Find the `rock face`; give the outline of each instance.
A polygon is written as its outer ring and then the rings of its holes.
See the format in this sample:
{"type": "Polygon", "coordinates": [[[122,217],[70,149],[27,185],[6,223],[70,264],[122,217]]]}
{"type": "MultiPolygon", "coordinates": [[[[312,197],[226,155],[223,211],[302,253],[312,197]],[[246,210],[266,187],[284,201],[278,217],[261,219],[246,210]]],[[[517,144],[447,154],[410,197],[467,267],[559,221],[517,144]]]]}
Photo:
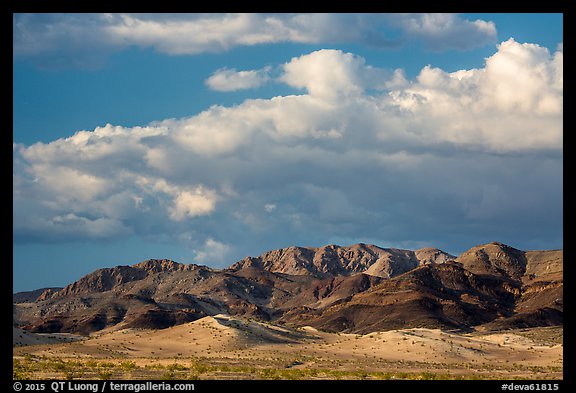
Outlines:
{"type": "Polygon", "coordinates": [[[131,282],[142,280],[147,277],[151,273],[160,273],[182,271],[191,269],[191,265],[185,265],[166,259],[160,260],[152,259],[130,266],[120,266],[100,269],[57,291],[51,290],[46,291],[39,296],[38,300],[54,299],[55,298],[109,291],[131,282]]]}
{"type": "Polygon", "coordinates": [[[230,267],[229,271],[237,271],[252,266],[271,272],[295,275],[312,275],[319,278],[341,275],[347,276],[358,273],[365,273],[376,277],[390,278],[413,269],[421,264],[434,263],[442,263],[455,257],[440,250],[430,248],[416,251],[404,250],[391,248],[385,249],[372,245],[361,244],[348,247],[343,247],[336,245],[329,245],[318,248],[291,247],[268,252],[258,257],[248,257],[230,267]]]}
{"type": "Polygon", "coordinates": [[[15,304],[20,303],[33,302],[37,300],[42,297],[45,293],[47,294],[57,292],[63,288],[57,287],[53,287],[51,288],[43,288],[31,291],[20,292],[13,294],[13,303],[15,304]]]}
{"type": "Polygon", "coordinates": [[[460,255],[457,259],[468,270],[476,274],[494,274],[512,278],[518,280],[526,273],[527,259],[524,252],[498,242],[491,243],[474,247],[460,255]]]}
{"type": "Polygon", "coordinates": [[[456,257],[437,249],[427,248],[414,251],[358,244],[347,247],[332,245],[317,248],[293,247],[267,252],[257,257],[248,257],[221,271],[193,264],[187,265],[168,260],[149,260],[134,265],[100,269],[63,288],[46,290],[34,300],[32,296],[15,296],[13,312],[16,325],[32,332],[69,332],[85,334],[110,327],[163,328],[222,313],[250,317],[295,326],[310,325],[323,330],[363,333],[379,330],[416,327],[468,329],[479,327],[491,329],[562,324],[563,304],[563,250],[543,251],[522,251],[500,243],[490,243],[474,247],[456,257]]]}

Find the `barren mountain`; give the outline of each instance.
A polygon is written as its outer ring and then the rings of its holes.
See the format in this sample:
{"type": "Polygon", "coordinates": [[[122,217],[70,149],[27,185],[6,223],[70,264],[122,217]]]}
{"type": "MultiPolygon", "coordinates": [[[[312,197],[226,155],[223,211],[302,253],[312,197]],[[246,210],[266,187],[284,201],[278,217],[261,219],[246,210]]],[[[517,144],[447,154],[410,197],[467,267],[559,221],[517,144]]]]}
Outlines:
{"type": "Polygon", "coordinates": [[[339,275],[349,275],[363,272],[370,275],[385,278],[390,278],[413,269],[422,264],[440,262],[444,262],[455,257],[440,250],[430,248],[414,251],[391,248],[385,249],[372,245],[360,243],[349,247],[343,247],[336,245],[329,245],[318,248],[291,247],[268,252],[258,257],[248,257],[231,266],[228,270],[237,271],[250,266],[254,266],[270,272],[281,273],[293,275],[312,275],[320,278],[339,275]]]}
{"type": "Polygon", "coordinates": [[[463,267],[475,274],[482,275],[487,274],[508,277],[518,280],[523,276],[526,270],[527,260],[524,252],[498,242],[494,242],[488,244],[476,246],[461,254],[457,259],[458,262],[462,263],[463,267]]]}
{"type": "Polygon", "coordinates": [[[60,290],[63,288],[55,287],[50,288],[43,288],[35,290],[30,291],[26,291],[20,292],[13,294],[13,303],[19,303],[32,302],[36,301],[39,297],[45,293],[55,292],[60,290]]]}
{"type": "Polygon", "coordinates": [[[414,327],[467,329],[562,325],[563,300],[562,287],[562,251],[521,251],[500,243],[491,243],[472,248],[456,258],[440,250],[429,248],[413,251],[359,244],[347,247],[330,245],[318,248],[294,247],[271,251],[256,257],[248,257],[235,263],[227,269],[219,270],[193,264],[187,265],[168,260],[150,260],[134,265],[100,269],[59,290],[47,290],[35,300],[14,304],[14,323],[28,331],[46,333],[65,332],[86,334],[109,327],[131,327],[164,328],[223,313],[294,326],[310,325],[323,330],[363,333],[372,331],[414,327]]]}

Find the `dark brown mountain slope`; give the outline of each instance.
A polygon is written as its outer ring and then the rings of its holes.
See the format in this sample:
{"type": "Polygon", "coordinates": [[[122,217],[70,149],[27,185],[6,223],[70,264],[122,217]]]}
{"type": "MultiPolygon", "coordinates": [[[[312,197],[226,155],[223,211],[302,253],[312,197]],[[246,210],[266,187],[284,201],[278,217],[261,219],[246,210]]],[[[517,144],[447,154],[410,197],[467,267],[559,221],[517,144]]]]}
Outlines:
{"type": "Polygon", "coordinates": [[[450,255],[436,249],[406,250],[388,249],[362,244],[345,247],[333,245],[317,248],[292,247],[268,252],[258,257],[248,257],[223,270],[212,269],[204,266],[180,264],[169,260],[150,260],[134,265],[100,269],[61,289],[45,291],[36,301],[14,304],[14,322],[32,332],[72,332],[85,334],[113,326],[124,327],[162,328],[221,313],[249,317],[296,326],[310,325],[332,331],[360,332],[413,327],[435,327],[465,329],[481,326],[494,329],[561,324],[563,308],[562,277],[562,251],[521,251],[497,242],[471,248],[453,261],[450,255]]]}
{"type": "Polygon", "coordinates": [[[161,328],[194,320],[204,316],[225,313],[251,315],[265,319],[268,315],[256,305],[259,297],[268,297],[270,288],[237,276],[196,265],[184,265],[164,260],[152,260],[132,266],[123,266],[99,270],[87,276],[57,292],[47,294],[32,305],[18,307],[16,319],[29,321],[28,329],[34,332],[72,332],[87,333],[120,323],[128,327],[142,327],[161,328]]]}
{"type": "Polygon", "coordinates": [[[526,271],[527,259],[524,252],[498,242],[493,242],[488,244],[476,246],[458,256],[456,260],[462,264],[464,268],[476,274],[493,274],[520,280],[526,271]]]}
{"type": "Polygon", "coordinates": [[[477,246],[460,255],[456,260],[462,263],[465,268],[480,275],[490,274],[507,278],[510,283],[518,288],[514,290],[516,295],[515,312],[510,318],[498,318],[487,325],[488,328],[497,329],[538,326],[545,326],[562,324],[563,314],[563,250],[535,251],[522,251],[497,242],[477,246]]]}
{"type": "Polygon", "coordinates": [[[456,329],[465,329],[491,321],[499,317],[506,317],[513,314],[516,288],[510,285],[508,281],[496,276],[480,277],[464,269],[460,264],[453,262],[423,266],[384,282],[352,297],[349,301],[316,312],[314,317],[308,320],[309,324],[319,329],[359,333],[367,333],[371,331],[418,327],[427,327],[456,329]]]}

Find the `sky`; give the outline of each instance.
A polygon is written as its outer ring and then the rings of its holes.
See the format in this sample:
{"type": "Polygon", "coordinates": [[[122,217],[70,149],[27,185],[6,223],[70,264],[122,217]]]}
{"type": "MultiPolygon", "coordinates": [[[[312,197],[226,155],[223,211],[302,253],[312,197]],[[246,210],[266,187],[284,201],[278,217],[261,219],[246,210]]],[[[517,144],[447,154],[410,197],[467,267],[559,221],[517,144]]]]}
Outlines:
{"type": "Polygon", "coordinates": [[[223,268],[247,256],[289,246],[349,245],[361,242],[404,249],[435,247],[456,255],[476,245],[498,241],[523,250],[563,248],[563,14],[44,14],[13,14],[13,292],[66,285],[99,268],[134,264],[154,257],[223,268]]]}

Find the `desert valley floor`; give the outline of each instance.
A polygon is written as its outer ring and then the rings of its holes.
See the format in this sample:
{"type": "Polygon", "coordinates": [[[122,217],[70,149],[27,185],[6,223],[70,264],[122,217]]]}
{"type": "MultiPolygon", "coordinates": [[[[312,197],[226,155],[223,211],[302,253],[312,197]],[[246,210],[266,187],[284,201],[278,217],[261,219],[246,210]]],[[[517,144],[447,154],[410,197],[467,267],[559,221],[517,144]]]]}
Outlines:
{"type": "Polygon", "coordinates": [[[562,379],[562,327],[546,327],[490,332],[459,333],[437,329],[414,328],[371,333],[366,335],[323,332],[310,327],[291,328],[225,315],[218,315],[159,330],[113,328],[83,338],[68,334],[33,334],[14,328],[14,378],[48,379],[52,378],[111,379],[562,379]]]}

